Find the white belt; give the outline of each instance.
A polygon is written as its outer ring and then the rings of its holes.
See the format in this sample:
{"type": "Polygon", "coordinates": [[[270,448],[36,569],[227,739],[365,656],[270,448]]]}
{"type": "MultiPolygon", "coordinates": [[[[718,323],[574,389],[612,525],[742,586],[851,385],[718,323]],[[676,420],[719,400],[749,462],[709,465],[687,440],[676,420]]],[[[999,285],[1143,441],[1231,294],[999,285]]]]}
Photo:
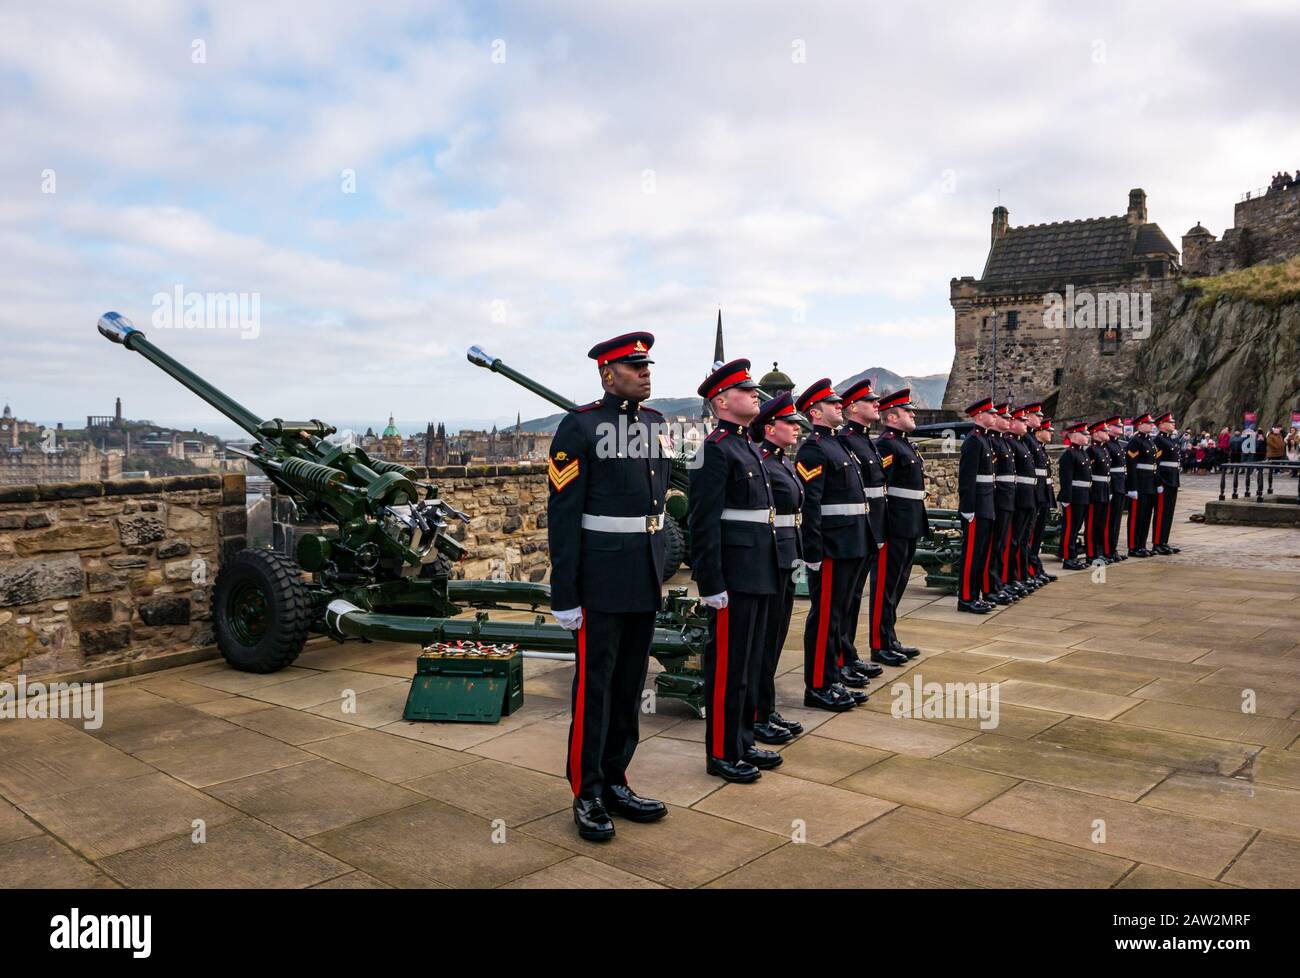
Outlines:
{"type": "Polygon", "coordinates": [[[996,482],[1014,482],[1017,476],[1013,475],[997,474],[993,477],[996,482]]]}
{"type": "Polygon", "coordinates": [[[882,498],[886,495],[884,486],[877,486],[875,487],[864,487],[864,493],[867,498],[882,498]]]}
{"type": "Polygon", "coordinates": [[[1047,469],[1043,468],[1035,468],[1035,477],[1047,477],[1049,474],[1047,469]]]}
{"type": "Polygon", "coordinates": [[[1072,486],[1076,488],[1091,489],[1091,481],[1072,480],[1072,486]]]}
{"type": "Polygon", "coordinates": [[[891,486],[887,488],[889,496],[915,500],[924,500],[926,496],[926,491],[891,486]]]}
{"type": "Polygon", "coordinates": [[[1100,482],[1105,483],[1109,481],[1109,475],[1092,475],[1091,479],[1094,482],[1100,482]]]}
{"type": "Polygon", "coordinates": [[[821,509],[822,515],[841,516],[865,516],[867,511],[866,503],[853,503],[851,504],[836,504],[824,505],[821,509]]]}
{"type": "Polygon", "coordinates": [[[993,483],[995,480],[995,476],[990,474],[978,474],[975,476],[977,483],[993,483]]]}
{"type": "Polygon", "coordinates": [[[662,529],[664,518],[662,513],[649,516],[623,517],[587,514],[583,513],[581,521],[582,528],[601,532],[624,533],[654,533],[662,529]]]}
{"type": "Polygon", "coordinates": [[[1155,471],[1156,467],[1154,464],[1136,463],[1135,467],[1140,470],[1155,471]]]}
{"type": "Polygon", "coordinates": [[[748,510],[725,508],[721,515],[722,520],[727,521],[774,524],[776,519],[774,510],[768,509],[756,509],[748,510]]]}
{"type": "Polygon", "coordinates": [[[1015,480],[1017,484],[1030,485],[1037,485],[1037,481],[1036,477],[1016,475],[1015,480]]]}
{"type": "Polygon", "coordinates": [[[774,526],[781,528],[789,528],[801,526],[802,516],[801,512],[792,514],[779,514],[774,517],[774,526]]]}
{"type": "Polygon", "coordinates": [[[1160,466],[1164,466],[1176,468],[1180,468],[1180,462],[1165,462],[1163,461],[1158,463],[1160,466]]]}

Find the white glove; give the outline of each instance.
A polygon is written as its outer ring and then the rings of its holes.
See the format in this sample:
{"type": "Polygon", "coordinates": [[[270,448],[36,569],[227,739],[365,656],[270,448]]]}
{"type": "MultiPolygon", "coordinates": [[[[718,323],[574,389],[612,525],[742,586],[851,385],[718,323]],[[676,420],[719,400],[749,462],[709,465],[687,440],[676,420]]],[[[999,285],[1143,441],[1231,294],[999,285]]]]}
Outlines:
{"type": "Polygon", "coordinates": [[[1130,498],[1135,499],[1138,497],[1138,493],[1135,491],[1129,491],[1125,494],[1130,498]]]}
{"type": "Polygon", "coordinates": [[[810,571],[820,571],[822,564],[820,561],[814,563],[810,562],[805,563],[806,568],[810,571]]]}
{"type": "Polygon", "coordinates": [[[1164,490],[1164,486],[1158,486],[1156,492],[1157,490],[1157,494],[1162,494],[1164,490]]]}
{"type": "Polygon", "coordinates": [[[714,595],[706,596],[701,596],[700,601],[708,607],[720,610],[725,609],[728,604],[728,595],[725,591],[714,595]]]}
{"type": "Polygon", "coordinates": [[[569,630],[576,630],[581,628],[583,620],[583,613],[581,607],[569,610],[553,610],[552,613],[558,623],[565,628],[569,630]]]}
{"type": "Polygon", "coordinates": [[[963,519],[969,522],[974,520],[976,514],[972,513],[962,513],[960,514],[963,519]]]}

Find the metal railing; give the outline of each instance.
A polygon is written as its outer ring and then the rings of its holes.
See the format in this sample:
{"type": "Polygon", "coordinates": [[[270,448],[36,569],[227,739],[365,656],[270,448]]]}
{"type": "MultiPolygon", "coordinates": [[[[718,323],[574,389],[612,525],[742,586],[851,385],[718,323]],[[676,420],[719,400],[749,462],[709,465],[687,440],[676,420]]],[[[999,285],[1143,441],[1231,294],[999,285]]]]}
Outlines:
{"type": "Polygon", "coordinates": [[[1245,498],[1252,498],[1251,484],[1252,478],[1255,483],[1253,495],[1256,502],[1263,502],[1265,495],[1274,496],[1273,473],[1297,473],[1296,486],[1297,502],[1300,502],[1300,462],[1288,461],[1258,463],[1224,463],[1221,467],[1221,480],[1219,500],[1223,501],[1226,497],[1227,476],[1231,471],[1233,479],[1231,499],[1239,498],[1239,482],[1241,475],[1245,475],[1245,498]]]}
{"type": "Polygon", "coordinates": [[[1270,193],[1291,190],[1300,189],[1300,182],[1293,179],[1292,183],[1279,187],[1265,186],[1252,191],[1247,191],[1238,199],[1242,202],[1258,199],[1266,196],[1270,193]]]}

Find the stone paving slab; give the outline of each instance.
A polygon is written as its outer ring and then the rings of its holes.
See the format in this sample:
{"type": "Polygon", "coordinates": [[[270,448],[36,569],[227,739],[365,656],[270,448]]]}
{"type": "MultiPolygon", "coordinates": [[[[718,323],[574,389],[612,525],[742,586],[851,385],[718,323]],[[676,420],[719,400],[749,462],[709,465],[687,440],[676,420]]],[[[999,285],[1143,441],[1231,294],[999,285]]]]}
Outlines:
{"type": "Polygon", "coordinates": [[[913,757],[899,754],[839,781],[836,786],[912,807],[929,809],[951,815],[964,815],[995,798],[1020,783],[1014,779],[956,765],[943,760],[913,757]]]}
{"type": "Polygon", "coordinates": [[[1227,882],[1246,887],[1295,888],[1300,875],[1300,840],[1267,832],[1261,832],[1222,878],[1227,882]]]}
{"type": "Polygon", "coordinates": [[[1234,822],[1293,837],[1300,837],[1300,793],[1288,789],[1229,778],[1177,773],[1140,800],[1142,805],[1208,818],[1234,822]]]}
{"type": "Polygon", "coordinates": [[[15,751],[0,760],[0,796],[12,802],[21,803],[82,788],[106,784],[152,773],[151,767],[114,748],[86,736],[85,741],[77,740],[41,749],[34,747],[21,752],[15,751]]]}
{"type": "Polygon", "coordinates": [[[257,732],[237,728],[232,731],[187,740],[181,743],[147,749],[137,753],[137,759],[168,774],[189,785],[200,788],[249,776],[309,760],[312,755],[257,732]]]}
{"type": "Polygon", "coordinates": [[[355,732],[357,728],[353,725],[280,706],[269,706],[261,701],[240,698],[242,702],[256,704],[253,708],[223,715],[230,722],[293,746],[299,746],[355,732]]]}
{"type": "Polygon", "coordinates": [[[563,779],[492,760],[480,760],[473,763],[455,767],[408,782],[406,786],[425,795],[453,804],[488,820],[502,820],[506,826],[514,827],[555,812],[563,811],[567,814],[574,797],[568,782],[563,779]]]}
{"type": "Polygon", "coordinates": [[[1237,712],[1229,712],[1164,702],[1146,701],[1116,718],[1120,723],[1159,728],[1234,742],[1286,748],[1300,738],[1300,722],[1237,712]]]}
{"type": "Polygon", "coordinates": [[[585,856],[574,856],[561,862],[537,871],[505,885],[502,889],[663,889],[663,886],[585,856]]]}
{"type": "Polygon", "coordinates": [[[1208,880],[1204,878],[1177,872],[1154,866],[1138,865],[1116,885],[1115,889],[1145,889],[1149,890],[1180,889],[1232,888],[1230,884],[1208,880]]]}
{"type": "Polygon", "coordinates": [[[793,838],[797,835],[802,842],[825,845],[897,807],[895,802],[859,793],[783,775],[777,770],[765,771],[758,782],[750,785],[728,784],[694,805],[692,809],[793,838]]]}
{"type": "Polygon", "coordinates": [[[4,868],[3,886],[8,889],[46,889],[63,888],[86,889],[114,889],[120,886],[94,865],[48,835],[38,835],[0,846],[0,863],[4,868]]]}
{"type": "Polygon", "coordinates": [[[388,782],[399,783],[474,762],[474,758],[463,753],[425,744],[379,731],[365,729],[305,745],[305,750],[388,782]]]}
{"type": "Polygon", "coordinates": [[[768,890],[787,889],[794,880],[801,887],[819,889],[904,889],[937,888],[944,884],[895,869],[854,850],[825,848],[813,845],[789,843],[734,870],[707,884],[707,888],[730,888],[768,890]]]}
{"type": "Polygon", "coordinates": [[[1171,769],[1140,761],[1104,757],[1050,743],[1020,740],[994,735],[982,735],[977,739],[954,748],[942,756],[947,761],[1023,780],[1039,781],[1043,783],[1131,801],[1137,800],[1168,776],[1171,769]]]}
{"type": "Polygon", "coordinates": [[[1259,752],[1258,747],[1165,731],[1101,722],[1087,718],[1071,717],[1036,738],[1091,754],[1154,764],[1173,769],[1206,774],[1231,775],[1250,763],[1259,752]]]}

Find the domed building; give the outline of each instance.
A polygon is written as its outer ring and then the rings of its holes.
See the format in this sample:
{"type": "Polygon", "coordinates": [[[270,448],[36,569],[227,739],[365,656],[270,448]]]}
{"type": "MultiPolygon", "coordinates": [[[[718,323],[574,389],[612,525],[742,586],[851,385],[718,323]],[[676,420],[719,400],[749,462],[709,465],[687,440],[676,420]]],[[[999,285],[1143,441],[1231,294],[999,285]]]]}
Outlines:
{"type": "Polygon", "coordinates": [[[793,391],[794,381],[786,374],[779,370],[778,362],[774,362],[772,369],[759,380],[759,387],[773,398],[781,393],[793,391]]]}

